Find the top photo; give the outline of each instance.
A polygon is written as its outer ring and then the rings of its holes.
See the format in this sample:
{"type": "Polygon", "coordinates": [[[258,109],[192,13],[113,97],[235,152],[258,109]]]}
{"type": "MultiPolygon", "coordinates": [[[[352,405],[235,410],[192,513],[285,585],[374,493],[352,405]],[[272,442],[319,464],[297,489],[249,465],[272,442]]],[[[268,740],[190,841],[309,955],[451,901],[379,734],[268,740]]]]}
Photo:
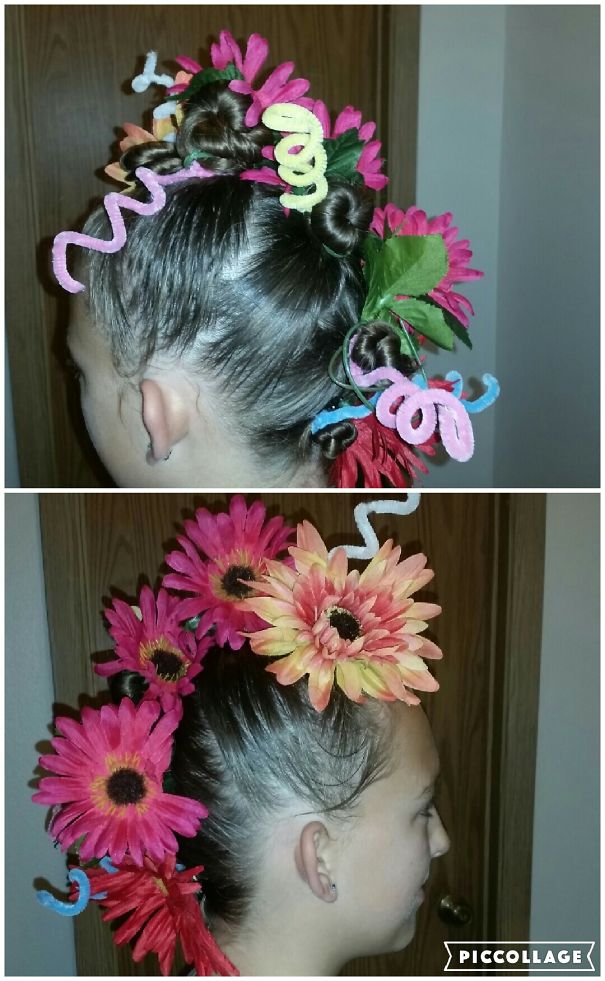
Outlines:
{"type": "Polygon", "coordinates": [[[11,488],[598,488],[600,484],[599,179],[599,5],[239,5],[101,6],[76,5],[6,7],[6,221],[5,486],[11,488]]]}

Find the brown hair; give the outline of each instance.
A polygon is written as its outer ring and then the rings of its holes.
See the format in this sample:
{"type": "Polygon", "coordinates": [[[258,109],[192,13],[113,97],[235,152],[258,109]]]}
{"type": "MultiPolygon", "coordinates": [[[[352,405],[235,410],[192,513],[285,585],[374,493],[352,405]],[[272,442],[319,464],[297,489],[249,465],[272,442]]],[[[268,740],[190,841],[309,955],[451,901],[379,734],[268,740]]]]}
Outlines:
{"type": "MultiPolygon", "coordinates": [[[[205,870],[198,876],[204,897],[204,911],[211,925],[215,915],[235,930],[245,921],[255,895],[263,848],[270,846],[260,829],[294,800],[307,802],[310,814],[324,813],[345,824],[355,820],[355,807],[363,790],[391,769],[392,715],[387,705],[369,697],[365,704],[355,704],[335,685],[326,708],[320,713],[313,708],[308,695],[308,677],[285,687],[266,668],[266,659],[258,656],[245,644],[241,650],[213,647],[205,654],[202,673],[194,680],[195,692],[183,698],[183,717],[175,734],[168,788],[172,792],[199,800],[209,808],[196,838],[179,838],[178,860],[188,867],[203,865],[205,870]]],[[[114,700],[126,694],[138,702],[147,684],[139,676],[125,672],[109,680],[114,700]]]]}
{"type": "MultiPolygon", "coordinates": [[[[315,415],[343,393],[327,371],[349,328],[358,322],[366,294],[360,249],[373,215],[372,197],[364,185],[330,179],[328,195],[306,215],[292,209],[287,217],[278,197],[284,189],[238,178],[241,171],[264,161],[260,149],[274,140],[274,134],[261,123],[250,129],[243,122],[251,98],[229,90],[225,81],[206,85],[183,105],[184,117],[173,146],[149,142],[128,148],[119,161],[131,181],[141,164],[161,174],[182,170],[184,157],[196,150],[211,154],[202,164],[222,176],[203,180],[195,179],[166,187],[166,204],[157,215],[142,218],[127,210],[123,214],[127,230],[127,244],[115,255],[87,250],[80,273],[93,322],[107,333],[116,367],[124,374],[138,373],[154,354],[165,353],[184,359],[193,370],[214,379],[228,400],[241,437],[252,444],[267,467],[332,459],[355,439],[355,426],[344,422],[312,436],[309,427],[315,415]],[[340,259],[329,254],[323,246],[346,256],[340,259]]],[[[367,370],[388,363],[411,375],[416,366],[400,353],[398,341],[384,322],[375,321],[359,330],[354,354],[367,370]]],[[[107,238],[107,216],[100,206],[87,218],[84,233],[107,238]]],[[[138,180],[131,196],[147,201],[148,191],[138,180]]],[[[342,367],[335,369],[339,380],[345,380],[342,367]]]]}

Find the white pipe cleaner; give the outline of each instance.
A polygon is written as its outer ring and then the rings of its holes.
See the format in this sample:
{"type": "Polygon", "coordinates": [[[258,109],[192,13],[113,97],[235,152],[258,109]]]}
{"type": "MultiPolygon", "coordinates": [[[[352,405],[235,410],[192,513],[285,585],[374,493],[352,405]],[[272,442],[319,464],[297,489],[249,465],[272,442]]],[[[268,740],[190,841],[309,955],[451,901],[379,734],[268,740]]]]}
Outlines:
{"type": "Polygon", "coordinates": [[[406,500],[382,500],[359,503],[354,510],[354,519],[361,536],[365,542],[364,546],[347,545],[343,546],[338,546],[330,551],[329,556],[334,553],[338,547],[343,547],[348,558],[353,559],[369,560],[379,551],[380,545],[375,532],[370,523],[369,513],[408,515],[417,509],[420,503],[420,492],[409,492],[406,496],[406,500]]]}
{"type": "Polygon", "coordinates": [[[138,93],[146,91],[150,84],[154,83],[167,88],[175,84],[173,78],[169,75],[156,75],[155,71],[157,66],[157,52],[152,51],[147,54],[143,72],[135,77],[132,81],[131,85],[133,90],[138,93]]]}
{"type": "MultiPolygon", "coordinates": [[[[145,92],[152,83],[168,88],[175,84],[174,79],[169,74],[156,75],[157,59],[157,52],[152,51],[147,54],[143,72],[135,77],[131,83],[132,89],[138,93],[145,92]]],[[[156,119],[168,118],[176,113],[178,102],[174,100],[170,100],[154,108],[152,116],[156,119]]],[[[165,136],[164,142],[175,142],[175,134],[165,136]]]]}

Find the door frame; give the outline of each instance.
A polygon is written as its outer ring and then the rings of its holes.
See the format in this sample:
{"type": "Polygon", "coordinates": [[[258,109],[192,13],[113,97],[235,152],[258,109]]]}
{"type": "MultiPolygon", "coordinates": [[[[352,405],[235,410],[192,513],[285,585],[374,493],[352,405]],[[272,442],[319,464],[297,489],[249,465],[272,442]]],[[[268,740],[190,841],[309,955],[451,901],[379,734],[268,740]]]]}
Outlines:
{"type": "Polygon", "coordinates": [[[529,940],[535,782],[537,745],[545,553],[546,498],[544,493],[508,493],[499,495],[494,563],[493,624],[491,685],[499,685],[503,694],[501,698],[488,697],[493,710],[491,721],[491,779],[484,840],[489,852],[484,866],[487,878],[484,894],[488,897],[485,926],[485,939],[529,940]]]}

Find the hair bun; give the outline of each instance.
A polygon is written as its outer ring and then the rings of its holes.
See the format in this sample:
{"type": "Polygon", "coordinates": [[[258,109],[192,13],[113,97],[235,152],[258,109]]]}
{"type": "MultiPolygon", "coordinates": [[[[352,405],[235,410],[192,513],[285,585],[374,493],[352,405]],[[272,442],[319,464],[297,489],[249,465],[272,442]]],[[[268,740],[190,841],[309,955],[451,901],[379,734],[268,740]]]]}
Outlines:
{"type": "Polygon", "coordinates": [[[222,174],[236,174],[262,161],[262,147],[272,142],[272,133],[262,123],[250,129],[244,122],[246,113],[250,106],[250,97],[230,90],[224,81],[207,84],[183,104],[184,116],[176,137],[176,149],[182,159],[194,151],[203,151],[213,156],[203,161],[203,166],[222,174]]]}
{"type": "Polygon", "coordinates": [[[368,231],[374,208],[371,196],[365,187],[354,185],[342,179],[336,179],[329,182],[328,192],[325,198],[311,209],[311,228],[316,236],[333,251],[341,255],[350,254],[360,245],[364,234],[368,231]]]}
{"type": "Polygon", "coordinates": [[[323,456],[330,460],[334,460],[338,455],[346,450],[355,440],[357,436],[357,430],[353,423],[347,420],[343,420],[335,423],[321,430],[312,436],[313,441],[319,445],[323,456]]]}
{"type": "Polygon", "coordinates": [[[126,171],[128,180],[134,180],[137,167],[144,166],[158,174],[173,173],[182,169],[184,159],[194,151],[202,151],[212,156],[201,160],[204,167],[224,176],[234,175],[262,161],[262,147],[272,142],[272,134],[262,123],[250,129],[244,123],[245,115],[250,105],[250,97],[229,90],[226,82],[221,81],[208,84],[183,104],[184,118],[179,128],[173,146],[161,141],[138,144],[125,151],[120,158],[120,166],[126,171]]]}
{"type": "MultiPolygon", "coordinates": [[[[400,352],[400,341],[388,324],[380,320],[361,325],[355,336],[355,341],[351,351],[351,357],[366,374],[379,367],[393,367],[409,378],[418,370],[418,363],[400,352]]],[[[318,444],[324,457],[332,461],[353,443],[357,437],[357,429],[350,420],[342,420],[320,430],[312,436],[313,441],[318,444]]]]}
{"type": "Polygon", "coordinates": [[[399,339],[389,325],[381,321],[374,321],[361,325],[355,336],[355,340],[351,352],[351,356],[357,365],[366,373],[381,367],[393,367],[409,378],[420,368],[418,362],[406,355],[401,353],[399,339]]]}
{"type": "Polygon", "coordinates": [[[132,671],[125,670],[108,677],[108,686],[112,700],[115,704],[119,704],[123,697],[129,697],[136,705],[140,702],[149,686],[148,682],[139,673],[132,671]]]}

